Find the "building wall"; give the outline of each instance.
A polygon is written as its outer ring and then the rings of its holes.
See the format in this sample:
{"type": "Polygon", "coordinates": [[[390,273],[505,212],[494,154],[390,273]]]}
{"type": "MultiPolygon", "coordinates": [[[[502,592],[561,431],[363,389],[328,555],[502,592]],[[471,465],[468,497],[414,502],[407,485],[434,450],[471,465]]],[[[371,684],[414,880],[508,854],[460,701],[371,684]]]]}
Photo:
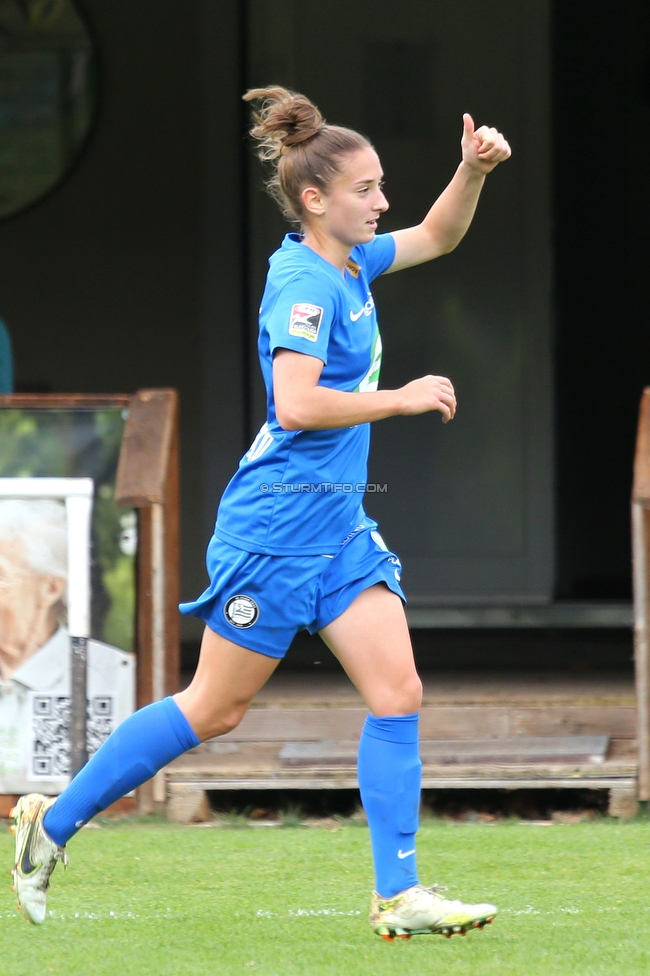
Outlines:
{"type": "MultiPolygon", "coordinates": [[[[452,377],[460,403],[456,420],[443,427],[438,415],[392,419],[374,425],[369,481],[387,489],[367,497],[367,511],[379,520],[385,539],[404,561],[404,583],[413,603],[547,602],[553,595],[553,476],[551,360],[550,39],[549,9],[546,3],[503,0],[497,5],[468,0],[448,5],[416,0],[399,8],[385,0],[359,0],[352,15],[346,0],[330,0],[325,19],[320,4],[290,0],[250,0],[248,84],[281,83],[305,93],[317,103],[327,119],[365,132],[380,152],[391,209],[381,218],[380,230],[394,230],[420,221],[459,163],[463,111],[471,111],[477,123],[501,127],[513,144],[513,159],[488,177],[473,225],[455,252],[432,263],[382,278],[373,286],[384,344],[382,386],[393,388],[427,372],[452,377]]],[[[249,175],[250,300],[249,327],[253,335],[268,254],[277,247],[285,229],[274,205],[261,190],[262,174],[256,165],[249,175]]],[[[250,364],[256,426],[263,420],[263,397],[256,363],[250,364]]]]}
{"type": "MultiPolygon", "coordinates": [[[[550,394],[548,348],[548,234],[544,206],[549,186],[543,153],[530,155],[531,115],[545,132],[548,36],[544,7],[507,1],[495,12],[467,0],[452,13],[420,0],[403,13],[387,3],[362,3],[349,30],[347,4],[333,3],[324,22],[320,4],[287,0],[176,4],[85,1],[83,7],[96,37],[101,64],[101,108],[91,142],[71,177],[45,201],[0,225],[0,311],[13,332],[18,387],[59,391],[127,391],[146,386],[176,386],[182,397],[182,596],[191,597],[204,585],[203,553],[217,498],[260,418],[259,375],[254,354],[255,314],[268,253],[276,246],[284,228],[260,190],[260,175],[242,135],[246,111],[240,96],[247,84],[279,80],[305,88],[332,118],[369,131],[382,155],[394,203],[385,230],[418,220],[457,166],[462,110],[473,109],[479,121],[497,122],[513,139],[516,159],[490,181],[470,238],[443,266],[402,274],[376,288],[386,332],[386,383],[395,385],[423,371],[448,372],[458,385],[462,411],[447,432],[430,418],[388,423],[376,432],[372,477],[389,483],[389,495],[370,507],[411,569],[410,591],[424,599],[547,599],[550,595],[550,394]],[[502,50],[485,77],[480,54],[485,45],[502,50]]],[[[198,623],[184,621],[185,636],[198,635],[198,623]]]]}
{"type": "MultiPolygon", "coordinates": [[[[376,291],[385,337],[385,384],[398,384],[431,365],[456,379],[460,400],[458,419],[446,430],[428,418],[377,425],[371,477],[395,487],[373,507],[389,539],[424,582],[408,589],[424,597],[485,596],[487,591],[461,592],[472,544],[489,572],[490,560],[522,551],[528,562],[519,597],[552,595],[552,507],[559,500],[556,571],[561,597],[629,594],[627,505],[638,394],[650,381],[645,270],[648,193],[643,168],[636,165],[648,137],[650,40],[647,5],[630,0],[595,17],[584,0],[548,5],[505,0],[496,7],[470,0],[453,5],[332,2],[325,19],[316,0],[196,0],[186,3],[82,0],[101,55],[101,106],[94,134],[75,170],[58,190],[27,212],[0,223],[0,314],[12,331],[18,388],[61,392],[130,391],[143,386],[176,386],[182,402],[182,596],[192,598],[204,585],[203,554],[218,498],[260,416],[260,387],[254,352],[254,317],[267,257],[285,230],[260,188],[261,175],[243,138],[245,110],[239,97],[247,84],[281,81],[306,89],[330,118],[366,129],[382,154],[392,206],[384,230],[416,220],[456,167],[462,110],[503,128],[513,142],[514,159],[489,181],[474,226],[457,252],[430,267],[379,281],[376,291]],[[550,360],[549,226],[555,220],[559,469],[554,492],[550,360]],[[552,209],[547,153],[554,146],[556,203],[552,209]],[[461,558],[450,590],[442,574],[456,551],[461,558]],[[506,377],[503,385],[483,376],[491,362],[506,377]],[[429,71],[430,89],[414,95],[413,83],[429,71]],[[594,133],[605,131],[606,159],[593,146],[594,133]],[[433,567],[431,554],[439,543],[445,559],[433,567]],[[472,347],[473,362],[458,345],[464,335],[472,347]],[[553,87],[553,126],[547,102],[553,87]]],[[[513,593],[501,571],[492,576],[495,597],[513,593]]],[[[186,639],[199,635],[197,621],[183,622],[186,639]]]]}
{"type": "Polygon", "coordinates": [[[201,401],[197,393],[201,385],[200,317],[202,269],[202,50],[201,7],[194,3],[180,5],[166,0],[143,0],[139,2],[86,0],[82,5],[96,40],[100,62],[100,110],[90,143],[69,178],[46,199],[25,212],[0,223],[0,314],[12,331],[17,389],[62,392],[131,392],[140,387],[173,386],[180,390],[182,419],[182,468],[183,596],[191,597],[204,585],[201,558],[206,529],[202,517],[201,401]]]}

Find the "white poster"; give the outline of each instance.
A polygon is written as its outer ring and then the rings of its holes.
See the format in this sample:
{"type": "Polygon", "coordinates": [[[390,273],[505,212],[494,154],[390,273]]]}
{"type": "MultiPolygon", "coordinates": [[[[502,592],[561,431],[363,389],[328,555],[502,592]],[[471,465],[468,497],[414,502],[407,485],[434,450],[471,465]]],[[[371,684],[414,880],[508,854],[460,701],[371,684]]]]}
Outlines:
{"type": "MultiPolygon", "coordinates": [[[[0,497],[0,793],[17,794],[32,791],[59,793],[69,782],[69,737],[71,649],[68,629],[68,519],[65,502],[58,498],[0,497]]],[[[135,655],[103,642],[90,639],[87,648],[87,742],[89,754],[95,751],[112,730],[135,709],[135,655]]]]}

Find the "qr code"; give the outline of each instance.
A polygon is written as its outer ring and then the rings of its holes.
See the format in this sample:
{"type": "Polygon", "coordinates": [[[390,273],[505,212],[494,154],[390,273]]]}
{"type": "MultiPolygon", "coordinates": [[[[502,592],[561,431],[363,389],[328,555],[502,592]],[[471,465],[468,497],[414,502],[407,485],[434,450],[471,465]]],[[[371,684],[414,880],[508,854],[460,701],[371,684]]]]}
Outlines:
{"type": "MultiPolygon", "coordinates": [[[[30,779],[42,779],[61,778],[70,775],[70,698],[66,696],[58,696],[34,694],[32,710],[32,742],[30,770],[30,779]]],[[[87,701],[87,750],[90,757],[111,733],[114,727],[113,714],[113,696],[97,696],[87,701]]]]}

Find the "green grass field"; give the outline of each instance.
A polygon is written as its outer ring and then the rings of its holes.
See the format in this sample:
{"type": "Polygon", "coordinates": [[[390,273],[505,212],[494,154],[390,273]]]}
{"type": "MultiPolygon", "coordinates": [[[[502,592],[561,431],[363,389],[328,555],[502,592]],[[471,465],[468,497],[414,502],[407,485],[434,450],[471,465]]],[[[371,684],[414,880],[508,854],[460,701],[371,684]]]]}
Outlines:
{"type": "MultiPolygon", "coordinates": [[[[422,937],[388,943],[372,935],[366,918],[372,884],[367,827],[345,824],[331,830],[294,827],[191,827],[123,822],[82,831],[70,844],[71,867],[54,873],[49,902],[51,914],[42,927],[33,927],[17,914],[8,876],[0,900],[1,947],[8,972],[131,976],[135,974],[264,974],[268,976],[381,976],[430,974],[457,976],[632,976],[650,973],[650,820],[619,823],[602,819],[587,823],[542,827],[512,820],[490,825],[425,820],[419,836],[419,862],[423,881],[448,884],[450,897],[493,901],[501,910],[494,924],[463,938],[422,937]]],[[[0,854],[9,869],[13,854],[12,837],[2,831],[0,854]]]]}

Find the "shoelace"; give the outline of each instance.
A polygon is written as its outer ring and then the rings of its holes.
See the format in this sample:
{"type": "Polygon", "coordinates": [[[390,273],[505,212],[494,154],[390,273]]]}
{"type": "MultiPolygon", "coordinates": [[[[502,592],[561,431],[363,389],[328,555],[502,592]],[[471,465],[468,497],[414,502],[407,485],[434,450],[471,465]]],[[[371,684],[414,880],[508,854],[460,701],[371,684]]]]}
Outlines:
{"type": "Polygon", "coordinates": [[[66,869],[69,863],[67,852],[62,848],[58,848],[52,859],[49,869],[46,871],[44,879],[45,882],[43,890],[47,890],[50,885],[50,878],[57,861],[62,861],[64,869],[66,869]]]}
{"type": "MultiPolygon", "coordinates": [[[[424,892],[429,893],[436,896],[443,892],[447,891],[449,889],[447,887],[439,884],[434,884],[430,886],[425,886],[420,884],[416,886],[414,886],[424,892]]],[[[382,904],[387,904],[393,900],[391,899],[385,899],[382,904]]],[[[385,910],[380,907],[380,911],[385,910]]]]}
{"type": "Polygon", "coordinates": [[[426,887],[422,886],[424,890],[432,894],[438,894],[442,892],[446,892],[448,890],[447,886],[436,884],[426,887]]]}

